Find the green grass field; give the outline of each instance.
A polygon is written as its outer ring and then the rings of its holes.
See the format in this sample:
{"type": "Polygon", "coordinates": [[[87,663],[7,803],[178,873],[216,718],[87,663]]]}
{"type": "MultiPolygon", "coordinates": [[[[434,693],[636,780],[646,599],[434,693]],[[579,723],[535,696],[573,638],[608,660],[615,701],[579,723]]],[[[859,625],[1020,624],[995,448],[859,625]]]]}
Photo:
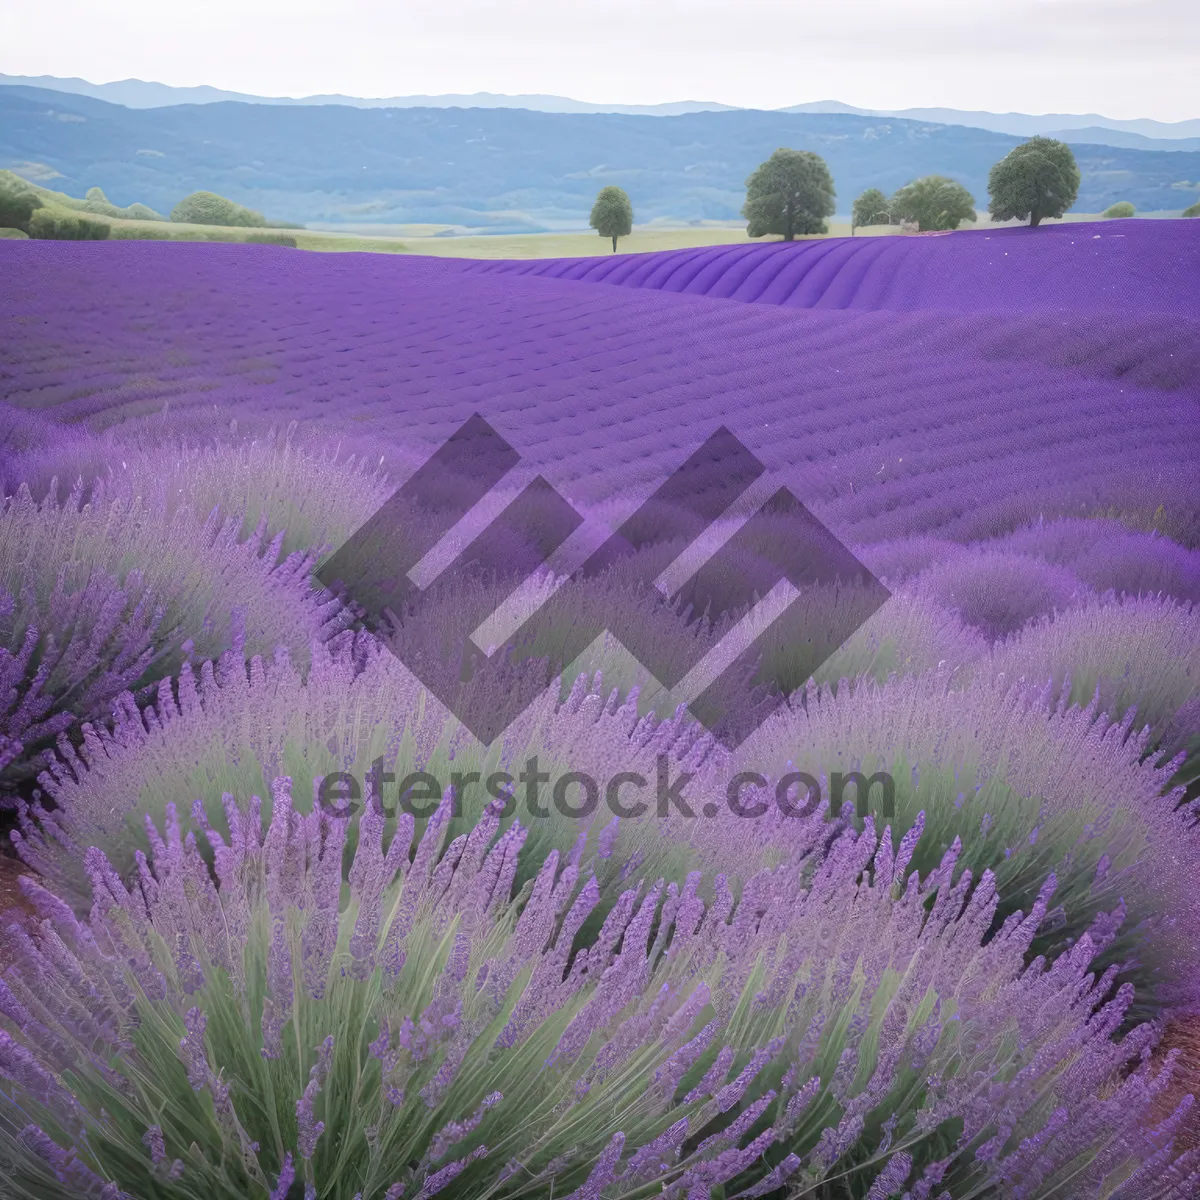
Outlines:
{"type": "MultiPolygon", "coordinates": [[[[600,256],[612,253],[611,242],[590,231],[523,234],[485,234],[465,233],[448,236],[440,226],[404,227],[400,237],[309,230],[295,232],[298,247],[315,250],[391,250],[423,255],[491,259],[517,259],[600,256]]],[[[679,228],[644,226],[618,241],[618,253],[637,253],[750,242],[744,226],[717,224],[679,228]]],[[[903,236],[898,227],[875,226],[856,229],[855,236],[903,236]]],[[[852,233],[848,222],[830,221],[828,237],[847,237],[852,233]]],[[[963,230],[1001,227],[982,214],[980,222],[963,226],[963,230]]],[[[1098,214],[1071,213],[1063,221],[1099,221],[1098,214]]],[[[768,236],[757,242],[778,241],[778,237],[768,236]]],[[[1003,228],[1021,223],[1006,221],[1003,228]]],[[[1178,215],[1146,213],[1141,216],[1178,215]]]]}
{"type": "MultiPolygon", "coordinates": [[[[440,256],[507,259],[598,256],[612,253],[611,241],[589,231],[580,232],[496,235],[470,234],[451,236],[405,236],[404,241],[409,253],[440,256]]],[[[618,254],[671,250],[703,246],[748,243],[745,226],[714,226],[671,229],[659,227],[636,228],[632,234],[618,240],[618,254]]],[[[882,228],[865,232],[886,234],[896,231],[882,228]]],[[[838,228],[831,225],[831,234],[838,234],[838,228]]],[[[760,241],[780,240],[771,236],[760,241]]],[[[850,233],[847,225],[842,232],[850,233]]]]}

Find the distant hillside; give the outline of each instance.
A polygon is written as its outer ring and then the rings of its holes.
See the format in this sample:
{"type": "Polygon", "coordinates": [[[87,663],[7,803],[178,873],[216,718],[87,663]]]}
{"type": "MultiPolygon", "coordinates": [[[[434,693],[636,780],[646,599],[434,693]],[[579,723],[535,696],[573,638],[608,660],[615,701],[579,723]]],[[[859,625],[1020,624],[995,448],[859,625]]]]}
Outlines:
{"type": "MultiPolygon", "coordinates": [[[[270,97],[227,91],[209,86],[179,87],[134,79],[98,84],[74,77],[0,75],[0,83],[45,88],[100,99],[134,108],[233,101],[293,106],[335,104],[366,108],[387,107],[441,107],[518,108],[557,113],[620,113],[630,115],[672,116],[704,111],[746,111],[738,107],[710,101],[685,101],[648,105],[590,103],[558,96],[536,94],[508,95],[489,93],[395,96],[384,98],[364,98],[331,93],[302,97],[270,97]]],[[[1200,119],[1171,123],[1148,119],[1118,120],[1094,114],[1008,114],[940,108],[896,110],[863,109],[837,101],[816,101],[777,110],[785,112],[897,117],[925,122],[967,126],[1026,137],[1038,133],[1058,136],[1057,131],[1066,130],[1089,134],[1072,140],[1137,148],[1137,142],[1109,139],[1109,132],[1132,134],[1147,139],[1200,138],[1200,119]]]]}
{"type": "MultiPolygon", "coordinates": [[[[137,110],[44,89],[0,87],[0,165],[75,196],[99,185],[115,205],[139,201],[165,213],[193,189],[211,190],[284,220],[343,224],[440,223],[518,232],[582,227],[597,189],[612,182],[629,190],[638,221],[737,220],[748,174],[778,146],[812,149],[827,158],[837,185],[839,210],[846,213],[854,196],[870,185],[890,191],[918,175],[939,172],[962,181],[985,206],[987,171],[1021,138],[958,126],[837,114],[787,114],[737,110],[658,118],[613,114],[550,114],[517,109],[360,109],[344,106],[281,106],[224,102],[137,110]]],[[[1140,211],[1181,210],[1200,196],[1200,151],[1170,152],[1077,145],[1083,180],[1077,211],[1098,212],[1117,200],[1130,200],[1140,211]]]]}

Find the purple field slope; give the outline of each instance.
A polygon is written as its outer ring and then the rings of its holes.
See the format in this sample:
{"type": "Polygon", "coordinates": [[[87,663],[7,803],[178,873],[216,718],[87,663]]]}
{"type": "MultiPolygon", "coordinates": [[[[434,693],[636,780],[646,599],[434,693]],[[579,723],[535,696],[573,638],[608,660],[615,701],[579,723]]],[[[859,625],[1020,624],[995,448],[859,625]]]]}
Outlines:
{"type": "Polygon", "coordinates": [[[297,421],[321,426],[404,474],[477,410],[574,503],[607,514],[627,510],[717,426],[725,423],[842,537],[860,544],[930,532],[959,542],[998,536],[1042,517],[1130,515],[1194,544],[1200,525],[1194,483],[1200,455],[1200,222],[1127,222],[939,237],[848,239],[540,263],[485,263],[403,256],[319,255],[274,248],[208,244],[0,242],[0,392],[10,407],[55,423],[154,433],[169,405],[171,428],[211,436],[236,419],[242,432],[297,421]]]}
{"type": "Polygon", "coordinates": [[[1103,311],[1112,315],[1160,312],[1200,318],[1200,227],[1186,223],[1127,220],[1118,225],[1085,223],[910,238],[843,238],[780,244],[718,246],[654,254],[594,258],[473,263],[468,269],[485,274],[515,274],[584,281],[800,308],[890,310],[950,309],[961,312],[1052,312],[1103,311]]]}

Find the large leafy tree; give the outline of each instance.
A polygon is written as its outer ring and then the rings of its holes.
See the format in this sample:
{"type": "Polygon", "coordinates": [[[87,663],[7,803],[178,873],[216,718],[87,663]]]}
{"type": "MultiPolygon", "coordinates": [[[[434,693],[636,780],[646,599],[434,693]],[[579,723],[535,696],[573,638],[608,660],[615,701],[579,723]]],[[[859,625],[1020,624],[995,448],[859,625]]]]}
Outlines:
{"type": "Polygon", "coordinates": [[[627,194],[622,188],[610,185],[601,189],[591,211],[589,223],[601,236],[611,238],[613,253],[617,248],[618,237],[629,235],[632,231],[633,213],[631,202],[627,194]]]}
{"type": "Polygon", "coordinates": [[[1003,159],[994,165],[989,175],[990,213],[994,220],[1028,219],[1031,227],[1037,226],[1043,218],[1060,218],[1076,201],[1081,176],[1074,155],[1066,143],[1050,138],[1037,136],[1016,147],[1003,159]]]}
{"type": "Polygon", "coordinates": [[[852,236],[856,228],[876,224],[894,224],[890,204],[885,194],[879,188],[868,188],[854,202],[852,210],[851,229],[852,236]]]}
{"type": "Polygon", "coordinates": [[[892,199],[891,210],[895,219],[915,222],[921,231],[956,230],[962,221],[976,221],[974,199],[964,186],[946,176],[930,175],[911,182],[898,190],[892,199]]]}
{"type": "Polygon", "coordinates": [[[825,218],[833,214],[835,193],[832,177],[825,161],[816,153],[780,148],[747,179],[747,198],[741,213],[748,221],[748,236],[753,238],[777,233],[790,242],[798,235],[827,233],[825,218]]]}

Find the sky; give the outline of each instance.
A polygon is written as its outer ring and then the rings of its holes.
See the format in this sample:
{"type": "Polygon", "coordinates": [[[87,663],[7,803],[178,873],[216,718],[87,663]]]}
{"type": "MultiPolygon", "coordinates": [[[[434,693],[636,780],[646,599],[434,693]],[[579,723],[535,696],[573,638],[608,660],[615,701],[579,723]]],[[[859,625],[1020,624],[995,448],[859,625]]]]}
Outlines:
{"type": "Polygon", "coordinates": [[[76,76],[98,83],[136,77],[184,87],[202,84],[262,95],[346,94],[365,97],[478,92],[554,94],[597,103],[647,104],[689,99],[765,108],[832,98],[867,108],[947,107],[1033,113],[1097,113],[1117,119],[1145,117],[1169,121],[1200,117],[1200,0],[860,0],[816,5],[799,0],[237,0],[151,6],[120,0],[58,0],[46,5],[0,0],[0,73],[76,76]]]}

